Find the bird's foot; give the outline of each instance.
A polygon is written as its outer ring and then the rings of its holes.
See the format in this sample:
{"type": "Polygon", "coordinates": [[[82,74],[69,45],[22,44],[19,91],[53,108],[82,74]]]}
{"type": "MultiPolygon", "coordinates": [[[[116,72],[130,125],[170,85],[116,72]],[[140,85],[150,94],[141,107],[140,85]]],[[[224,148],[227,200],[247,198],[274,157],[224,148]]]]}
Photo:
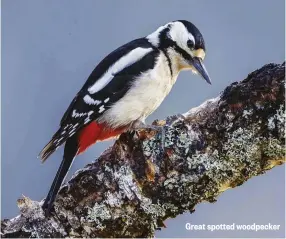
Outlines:
{"type": "Polygon", "coordinates": [[[165,130],[164,125],[160,126],[161,125],[148,125],[144,123],[146,122],[139,121],[134,123],[132,129],[137,130],[146,130],[157,131],[160,139],[160,144],[162,152],[164,152],[165,144],[165,137],[166,133],[165,130]]]}

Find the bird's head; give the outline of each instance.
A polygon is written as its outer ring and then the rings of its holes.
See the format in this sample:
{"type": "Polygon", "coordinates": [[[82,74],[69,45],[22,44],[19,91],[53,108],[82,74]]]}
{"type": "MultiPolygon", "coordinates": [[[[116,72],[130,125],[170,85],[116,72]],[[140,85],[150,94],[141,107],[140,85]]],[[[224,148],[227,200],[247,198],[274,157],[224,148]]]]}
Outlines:
{"type": "Polygon", "coordinates": [[[185,20],[177,20],[160,27],[154,32],[146,37],[152,45],[156,47],[165,51],[170,57],[173,64],[176,64],[178,70],[191,69],[194,73],[198,73],[211,85],[211,81],[207,71],[203,63],[205,56],[205,45],[203,37],[201,33],[196,26],[189,22],[185,20]]]}

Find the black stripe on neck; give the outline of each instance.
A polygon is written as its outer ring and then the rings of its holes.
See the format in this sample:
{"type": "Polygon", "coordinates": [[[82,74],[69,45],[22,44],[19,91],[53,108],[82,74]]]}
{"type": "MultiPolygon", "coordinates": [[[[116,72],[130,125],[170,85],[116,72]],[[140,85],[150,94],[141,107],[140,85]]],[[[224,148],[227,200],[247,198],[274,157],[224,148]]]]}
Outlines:
{"type": "Polygon", "coordinates": [[[190,60],[191,58],[191,56],[184,50],[176,44],[173,45],[175,51],[182,55],[183,58],[187,60],[190,60]]]}
{"type": "Polygon", "coordinates": [[[167,49],[162,49],[162,51],[166,57],[168,62],[168,64],[170,71],[172,77],[173,75],[173,73],[171,60],[166,50],[167,49]]]}
{"type": "Polygon", "coordinates": [[[168,61],[168,64],[170,69],[171,75],[173,75],[172,68],[172,63],[167,51],[168,48],[172,48],[184,58],[184,59],[189,60],[191,59],[191,56],[183,49],[177,45],[177,43],[168,37],[168,34],[170,30],[170,27],[166,27],[159,35],[159,44],[158,49],[162,50],[168,61]]]}

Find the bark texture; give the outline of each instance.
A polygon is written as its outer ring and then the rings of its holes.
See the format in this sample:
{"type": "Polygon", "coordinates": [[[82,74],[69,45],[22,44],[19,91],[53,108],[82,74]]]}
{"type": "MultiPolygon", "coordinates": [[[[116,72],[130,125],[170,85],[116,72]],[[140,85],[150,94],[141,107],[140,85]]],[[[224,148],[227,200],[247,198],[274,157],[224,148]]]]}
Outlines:
{"type": "Polygon", "coordinates": [[[33,201],[26,197],[18,200],[18,204],[21,214],[15,218],[2,220],[1,232],[3,237],[152,237],[156,229],[164,226],[164,220],[187,211],[193,212],[196,205],[203,201],[214,202],[219,194],[226,190],[240,185],[252,177],[261,174],[275,166],[285,162],[285,108],[284,103],[285,63],[281,64],[269,64],[252,73],[243,81],[233,83],[224,90],[217,98],[210,100],[182,115],[169,117],[165,120],[153,122],[164,127],[165,132],[163,141],[161,133],[150,129],[124,134],[94,162],[79,170],[66,185],[61,188],[55,203],[55,210],[50,217],[46,217],[41,209],[42,202],[33,201]]]}

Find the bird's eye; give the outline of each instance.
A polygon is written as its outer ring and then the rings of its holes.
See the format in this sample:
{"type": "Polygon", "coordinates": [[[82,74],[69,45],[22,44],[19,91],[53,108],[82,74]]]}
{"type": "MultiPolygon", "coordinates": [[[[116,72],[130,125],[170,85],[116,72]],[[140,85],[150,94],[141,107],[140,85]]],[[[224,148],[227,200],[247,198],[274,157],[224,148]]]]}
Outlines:
{"type": "Polygon", "coordinates": [[[188,47],[191,49],[195,48],[194,47],[194,42],[192,40],[188,40],[187,43],[188,47]]]}

